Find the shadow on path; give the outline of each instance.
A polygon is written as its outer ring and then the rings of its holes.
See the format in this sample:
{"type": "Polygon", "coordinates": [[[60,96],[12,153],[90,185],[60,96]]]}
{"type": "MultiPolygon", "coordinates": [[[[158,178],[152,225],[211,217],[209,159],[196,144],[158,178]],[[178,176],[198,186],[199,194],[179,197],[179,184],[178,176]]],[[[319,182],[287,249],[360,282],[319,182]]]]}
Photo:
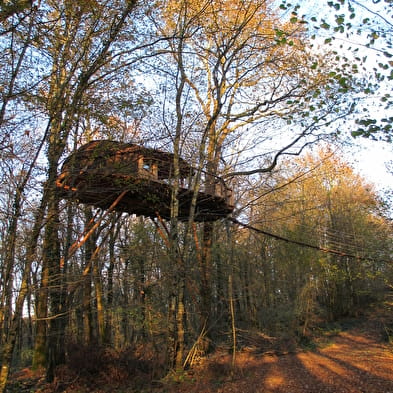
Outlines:
{"type": "Polygon", "coordinates": [[[178,386],[178,390],[170,390],[171,392],[204,393],[320,393],[393,393],[393,354],[389,346],[357,333],[353,334],[346,332],[336,337],[334,345],[312,352],[304,352],[279,356],[256,356],[249,353],[240,353],[237,358],[237,369],[231,379],[228,372],[230,368],[230,356],[224,356],[220,358],[221,366],[217,367],[216,372],[210,372],[218,363],[211,363],[205,371],[205,375],[196,378],[195,383],[186,387],[178,386]]]}

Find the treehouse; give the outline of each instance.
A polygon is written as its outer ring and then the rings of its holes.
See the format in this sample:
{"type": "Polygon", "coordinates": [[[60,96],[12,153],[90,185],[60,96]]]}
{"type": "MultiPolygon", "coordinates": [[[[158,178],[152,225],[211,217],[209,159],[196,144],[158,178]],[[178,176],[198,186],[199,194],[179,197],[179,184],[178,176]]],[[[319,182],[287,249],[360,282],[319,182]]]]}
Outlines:
{"type": "MultiPolygon", "coordinates": [[[[171,215],[171,201],[173,186],[173,166],[174,156],[170,153],[133,144],[106,140],[90,142],[84,145],[66,159],[56,182],[59,193],[63,198],[76,200],[83,203],[104,209],[108,209],[116,200],[115,210],[154,218],[158,216],[168,220],[171,215]]],[[[195,221],[215,221],[228,215],[233,211],[232,192],[226,186],[222,179],[217,177],[214,187],[214,191],[209,193],[201,190],[195,195],[195,221]]],[[[180,158],[178,182],[179,217],[182,221],[188,219],[194,193],[189,187],[190,181],[193,174],[193,168],[184,160],[180,158]]]]}

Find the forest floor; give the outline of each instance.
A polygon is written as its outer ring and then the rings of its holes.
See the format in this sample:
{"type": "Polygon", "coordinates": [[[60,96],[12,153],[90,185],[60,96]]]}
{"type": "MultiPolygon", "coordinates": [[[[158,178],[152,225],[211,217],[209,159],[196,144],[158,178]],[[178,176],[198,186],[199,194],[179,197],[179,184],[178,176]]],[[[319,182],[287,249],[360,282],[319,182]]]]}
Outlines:
{"type": "Polygon", "coordinates": [[[218,350],[208,358],[203,360],[191,370],[177,375],[168,376],[165,380],[133,390],[130,385],[119,387],[102,384],[94,386],[84,387],[75,383],[66,387],[62,384],[52,385],[45,384],[42,377],[33,374],[27,369],[13,375],[8,392],[36,392],[46,393],[63,391],[69,393],[85,392],[102,393],[112,392],[127,393],[135,392],[144,393],[150,392],[159,393],[322,393],[393,393],[393,295],[389,295],[386,301],[381,305],[376,306],[360,318],[344,320],[337,324],[329,326],[318,332],[306,346],[294,348],[289,352],[272,349],[266,351],[256,345],[249,345],[236,353],[235,366],[232,368],[232,356],[228,351],[218,350]]]}

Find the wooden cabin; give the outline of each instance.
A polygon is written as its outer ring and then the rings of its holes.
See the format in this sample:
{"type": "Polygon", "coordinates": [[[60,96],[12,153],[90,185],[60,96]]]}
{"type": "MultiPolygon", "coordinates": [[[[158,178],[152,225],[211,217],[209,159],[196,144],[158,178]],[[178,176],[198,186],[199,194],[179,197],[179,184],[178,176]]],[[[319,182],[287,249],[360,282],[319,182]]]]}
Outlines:
{"type": "MultiPolygon", "coordinates": [[[[106,210],[123,191],[127,191],[115,208],[115,210],[154,218],[158,216],[169,220],[171,213],[171,198],[173,182],[173,155],[174,154],[129,143],[123,143],[107,140],[91,141],[82,146],[65,160],[56,182],[57,187],[62,197],[77,200],[81,203],[92,205],[106,210]]],[[[222,179],[217,178],[214,194],[207,193],[202,190],[197,194],[195,216],[195,221],[214,221],[229,215],[233,210],[232,194],[222,179]]],[[[188,186],[193,173],[192,167],[184,160],[180,158],[179,165],[179,219],[188,220],[193,193],[188,186]]]]}

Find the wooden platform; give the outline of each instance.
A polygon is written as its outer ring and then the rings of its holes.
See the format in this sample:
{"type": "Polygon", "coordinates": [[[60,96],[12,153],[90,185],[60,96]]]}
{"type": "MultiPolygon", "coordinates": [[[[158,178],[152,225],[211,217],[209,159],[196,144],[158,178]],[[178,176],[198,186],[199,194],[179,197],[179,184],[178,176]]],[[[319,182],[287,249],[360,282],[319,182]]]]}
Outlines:
{"type": "MultiPolygon", "coordinates": [[[[165,219],[171,219],[171,208],[172,188],[169,177],[173,170],[172,165],[173,155],[169,153],[140,147],[140,146],[109,141],[95,141],[83,146],[66,160],[56,183],[60,194],[63,198],[76,200],[83,203],[106,209],[110,206],[123,191],[127,191],[114,210],[153,218],[159,216],[165,219]]],[[[203,192],[198,192],[196,200],[195,221],[214,221],[225,217],[233,211],[233,207],[229,202],[230,190],[221,186],[218,193],[214,195],[203,192]]],[[[182,159],[181,164],[181,184],[178,195],[179,205],[179,220],[188,220],[193,196],[193,191],[184,186],[186,176],[191,174],[191,167],[182,159]]]]}

